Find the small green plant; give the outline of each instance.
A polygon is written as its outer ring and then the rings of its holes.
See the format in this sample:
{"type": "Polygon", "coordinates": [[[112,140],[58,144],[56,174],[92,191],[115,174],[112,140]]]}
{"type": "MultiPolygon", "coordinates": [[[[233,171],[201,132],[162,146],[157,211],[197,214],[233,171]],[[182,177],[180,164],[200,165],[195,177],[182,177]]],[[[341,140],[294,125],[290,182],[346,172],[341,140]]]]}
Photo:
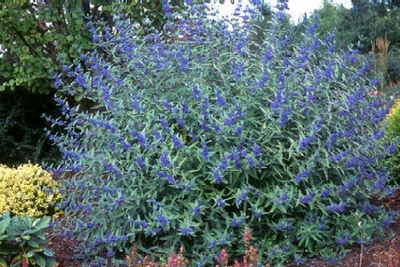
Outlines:
{"type": "Polygon", "coordinates": [[[25,164],[15,168],[11,168],[6,166],[0,165],[0,215],[9,212],[13,215],[22,215],[26,214],[32,218],[39,217],[45,215],[53,215],[59,211],[55,204],[62,198],[59,192],[58,193],[59,188],[55,180],[53,180],[51,174],[38,165],[25,164]]]}
{"type": "Polygon", "coordinates": [[[56,263],[52,256],[53,256],[51,250],[42,247],[48,242],[46,238],[45,229],[49,226],[50,220],[48,216],[32,220],[28,215],[16,216],[10,217],[10,213],[7,213],[0,218],[0,266],[5,267],[9,266],[14,267],[20,266],[25,267],[32,266],[49,267],[53,267],[56,263]]]}

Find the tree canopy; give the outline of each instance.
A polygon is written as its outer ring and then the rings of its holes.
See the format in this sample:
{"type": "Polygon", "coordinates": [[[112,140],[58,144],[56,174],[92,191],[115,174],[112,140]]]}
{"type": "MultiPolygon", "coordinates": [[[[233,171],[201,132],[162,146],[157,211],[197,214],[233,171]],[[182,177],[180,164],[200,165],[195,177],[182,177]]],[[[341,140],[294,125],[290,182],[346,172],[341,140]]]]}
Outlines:
{"type": "Polygon", "coordinates": [[[353,7],[357,8],[370,4],[377,6],[378,5],[382,5],[388,7],[400,7],[400,0],[352,0],[353,7]]]}
{"type": "MultiPolygon", "coordinates": [[[[90,51],[92,43],[88,22],[97,27],[101,21],[112,26],[113,16],[116,9],[120,9],[141,27],[144,34],[153,29],[161,29],[164,23],[166,14],[173,10],[170,9],[185,8],[185,4],[203,1],[195,0],[170,0],[168,7],[163,4],[167,0],[152,0],[146,1],[132,0],[123,2],[110,0],[76,1],[70,0],[64,1],[53,0],[40,2],[27,1],[15,2],[3,1],[0,5],[0,47],[2,56],[0,60],[0,90],[23,88],[33,92],[48,93],[52,91],[51,86],[52,81],[50,73],[58,73],[57,59],[61,56],[69,64],[79,57],[77,53],[78,48],[84,51],[90,51]]],[[[223,4],[224,0],[219,1],[223,4]]]]}

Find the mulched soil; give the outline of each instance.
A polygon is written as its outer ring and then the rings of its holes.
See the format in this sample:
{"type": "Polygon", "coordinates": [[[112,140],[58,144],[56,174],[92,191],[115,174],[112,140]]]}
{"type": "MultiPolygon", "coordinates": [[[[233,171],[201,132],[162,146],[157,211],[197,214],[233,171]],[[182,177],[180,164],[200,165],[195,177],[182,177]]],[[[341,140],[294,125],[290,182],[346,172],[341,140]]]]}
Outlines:
{"type": "MultiPolygon", "coordinates": [[[[392,224],[391,229],[394,233],[394,236],[383,243],[377,242],[367,245],[362,248],[358,245],[354,245],[350,248],[351,250],[339,265],[329,265],[318,259],[310,259],[307,263],[300,265],[303,267],[380,267],[400,267],[400,218],[397,222],[392,224]]],[[[56,236],[52,236],[50,232],[49,237],[50,241],[47,247],[52,249],[56,260],[58,263],[57,267],[80,267],[84,266],[81,260],[77,259],[75,256],[74,249],[77,245],[76,241],[66,240],[56,236]]],[[[384,201],[383,203],[387,208],[400,209],[400,190],[398,190],[391,199],[384,201]]],[[[287,265],[287,267],[294,267],[294,265],[287,265]]]]}

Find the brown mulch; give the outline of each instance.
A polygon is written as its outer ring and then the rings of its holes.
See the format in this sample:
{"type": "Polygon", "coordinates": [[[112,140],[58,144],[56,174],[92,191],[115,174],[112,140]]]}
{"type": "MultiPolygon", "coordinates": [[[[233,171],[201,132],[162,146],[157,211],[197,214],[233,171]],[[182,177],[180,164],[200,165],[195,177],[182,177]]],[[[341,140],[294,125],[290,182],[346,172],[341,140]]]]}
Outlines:
{"type": "MultiPolygon", "coordinates": [[[[339,265],[329,265],[318,259],[311,259],[306,263],[300,265],[303,267],[379,267],[400,267],[400,218],[397,222],[392,224],[391,229],[394,233],[394,236],[383,243],[377,242],[366,245],[362,248],[358,245],[354,245],[350,247],[351,251],[345,257],[339,265]]],[[[76,245],[76,242],[69,240],[63,240],[62,238],[50,235],[50,241],[47,247],[52,248],[54,255],[54,257],[58,263],[57,267],[83,267],[82,261],[75,257],[74,249],[76,245]]],[[[384,206],[396,209],[400,209],[400,191],[399,189],[392,198],[383,202],[384,206]]],[[[287,265],[287,267],[295,267],[292,265],[287,265]]]]}

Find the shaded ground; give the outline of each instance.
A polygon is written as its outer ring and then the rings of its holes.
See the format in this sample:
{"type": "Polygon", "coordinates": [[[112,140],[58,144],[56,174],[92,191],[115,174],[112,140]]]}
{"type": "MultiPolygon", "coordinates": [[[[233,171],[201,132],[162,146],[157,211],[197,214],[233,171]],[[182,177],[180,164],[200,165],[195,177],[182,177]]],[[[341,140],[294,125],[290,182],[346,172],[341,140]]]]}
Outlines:
{"type": "MultiPolygon", "coordinates": [[[[305,264],[300,265],[303,267],[381,267],[400,267],[400,219],[390,227],[395,234],[393,237],[382,244],[378,242],[361,247],[357,245],[352,246],[351,250],[339,265],[328,265],[317,259],[312,259],[305,264]]],[[[53,250],[55,259],[58,263],[57,267],[82,267],[83,265],[81,261],[74,256],[74,248],[76,244],[73,242],[68,240],[64,240],[58,237],[50,237],[50,244],[47,246],[53,250]]],[[[394,196],[394,197],[384,202],[385,206],[395,209],[400,209],[400,189],[394,196]]],[[[294,267],[293,265],[289,265],[286,267],[294,267]]]]}

